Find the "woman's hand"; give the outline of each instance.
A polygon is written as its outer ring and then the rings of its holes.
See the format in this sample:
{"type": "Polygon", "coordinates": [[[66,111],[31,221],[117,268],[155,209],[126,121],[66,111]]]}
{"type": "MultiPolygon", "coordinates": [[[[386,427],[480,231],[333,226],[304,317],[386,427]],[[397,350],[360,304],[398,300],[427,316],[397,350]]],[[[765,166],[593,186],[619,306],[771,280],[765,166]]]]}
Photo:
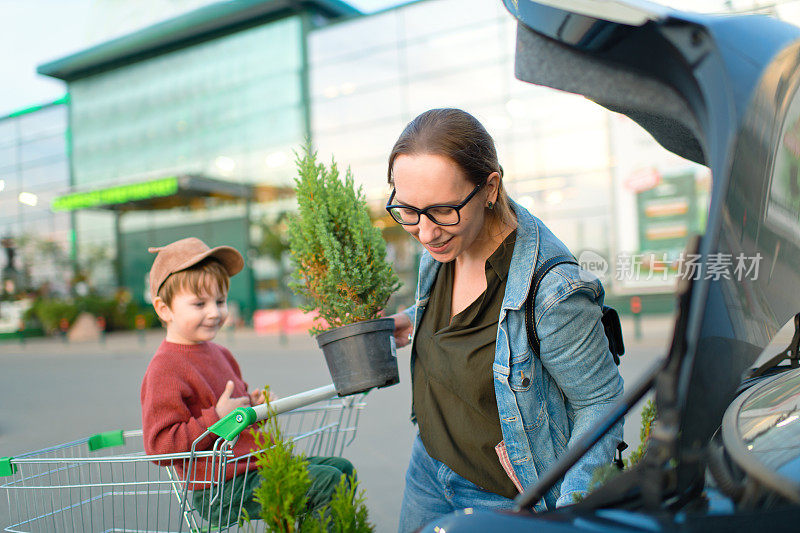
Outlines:
{"type": "Polygon", "coordinates": [[[388,317],[393,319],[395,323],[394,335],[397,348],[402,348],[410,343],[412,332],[413,334],[413,326],[408,316],[404,313],[398,313],[388,317]]]}

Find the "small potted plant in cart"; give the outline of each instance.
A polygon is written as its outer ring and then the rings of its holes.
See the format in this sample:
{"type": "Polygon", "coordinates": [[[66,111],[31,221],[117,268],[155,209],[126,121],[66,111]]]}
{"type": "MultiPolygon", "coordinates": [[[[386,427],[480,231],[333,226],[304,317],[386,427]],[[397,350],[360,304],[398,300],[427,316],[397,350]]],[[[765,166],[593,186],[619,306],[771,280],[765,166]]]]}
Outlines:
{"type": "Polygon", "coordinates": [[[386,246],[379,229],[372,225],[362,188],[356,188],[349,167],[342,179],[333,159],[329,167],[317,162],[317,155],[308,142],[302,154],[297,155],[298,175],[295,180],[299,212],[288,220],[289,244],[295,275],[290,287],[309,302],[301,308],[306,312],[317,311],[318,317],[311,332],[322,349],[337,393],[342,396],[399,383],[393,332],[395,322],[390,318],[379,318],[391,294],[400,287],[399,279],[386,259],[386,246]]]}

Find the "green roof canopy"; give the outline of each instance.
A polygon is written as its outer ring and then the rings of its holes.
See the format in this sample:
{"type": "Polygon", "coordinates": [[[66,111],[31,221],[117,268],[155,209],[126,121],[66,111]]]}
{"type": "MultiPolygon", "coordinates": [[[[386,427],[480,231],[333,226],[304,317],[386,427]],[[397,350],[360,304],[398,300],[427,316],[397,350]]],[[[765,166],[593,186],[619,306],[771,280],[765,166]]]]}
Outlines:
{"type": "Polygon", "coordinates": [[[0,121],[25,115],[50,107],[66,104],[69,102],[69,95],[66,94],[60,98],[50,102],[28,106],[12,112],[4,116],[0,116],[0,121]]]}
{"type": "Polygon", "coordinates": [[[37,68],[38,73],[66,81],[70,81],[136,61],[143,58],[150,57],[228,34],[242,29],[303,12],[315,13],[328,18],[335,18],[361,15],[360,11],[341,0],[230,0],[209,5],[63,58],[42,65],[37,68]]]}
{"type": "MultiPolygon", "coordinates": [[[[167,177],[146,181],[81,192],[75,192],[54,198],[50,206],[53,211],[73,211],[85,209],[102,209],[122,212],[136,210],[153,210],[195,205],[204,198],[215,198],[229,201],[254,199],[265,194],[262,187],[256,188],[250,185],[192,175],[167,177]]],[[[292,191],[291,187],[267,187],[273,196],[282,196],[291,195],[292,191]]]]}

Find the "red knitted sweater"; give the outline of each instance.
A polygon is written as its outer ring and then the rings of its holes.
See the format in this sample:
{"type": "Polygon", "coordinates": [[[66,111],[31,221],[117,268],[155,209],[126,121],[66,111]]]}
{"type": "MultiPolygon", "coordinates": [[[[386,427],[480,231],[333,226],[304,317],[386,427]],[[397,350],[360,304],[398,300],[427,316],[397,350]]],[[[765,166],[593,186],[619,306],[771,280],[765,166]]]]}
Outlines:
{"type": "MultiPolygon", "coordinates": [[[[149,455],[189,452],[193,442],[210,426],[219,420],[215,410],[216,403],[224,391],[227,381],[234,381],[233,397],[247,396],[249,387],[242,379],[240,369],[232,354],[222,346],[209,342],[192,345],[175,344],[164,340],[148,365],[141,387],[142,422],[145,453],[149,455]]],[[[233,450],[236,456],[247,454],[255,447],[253,436],[246,429],[241,434],[233,450]]],[[[229,464],[226,474],[226,479],[247,470],[247,460],[242,460],[237,465],[229,464]]],[[[207,480],[204,461],[198,461],[193,468],[192,480],[207,480]]],[[[198,444],[196,450],[210,449],[217,436],[211,435],[198,444]]],[[[181,478],[185,479],[182,461],[175,461],[175,465],[181,478]]],[[[158,464],[169,465],[170,461],[162,461],[158,464]]]]}

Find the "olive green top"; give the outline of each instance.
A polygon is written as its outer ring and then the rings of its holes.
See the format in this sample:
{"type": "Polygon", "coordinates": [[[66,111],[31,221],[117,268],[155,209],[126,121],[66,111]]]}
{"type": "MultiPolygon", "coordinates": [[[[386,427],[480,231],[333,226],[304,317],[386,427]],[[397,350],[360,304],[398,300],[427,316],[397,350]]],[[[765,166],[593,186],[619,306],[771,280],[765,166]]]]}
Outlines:
{"type": "Polygon", "coordinates": [[[489,258],[485,266],[487,289],[464,310],[450,318],[454,269],[454,262],[443,264],[438,273],[427,309],[424,314],[414,341],[415,357],[412,380],[413,403],[421,438],[429,455],[445,464],[461,476],[488,491],[512,498],[519,493],[499,462],[495,447],[503,439],[493,383],[493,365],[499,314],[503,298],[516,234],[514,230],[489,258]]]}

